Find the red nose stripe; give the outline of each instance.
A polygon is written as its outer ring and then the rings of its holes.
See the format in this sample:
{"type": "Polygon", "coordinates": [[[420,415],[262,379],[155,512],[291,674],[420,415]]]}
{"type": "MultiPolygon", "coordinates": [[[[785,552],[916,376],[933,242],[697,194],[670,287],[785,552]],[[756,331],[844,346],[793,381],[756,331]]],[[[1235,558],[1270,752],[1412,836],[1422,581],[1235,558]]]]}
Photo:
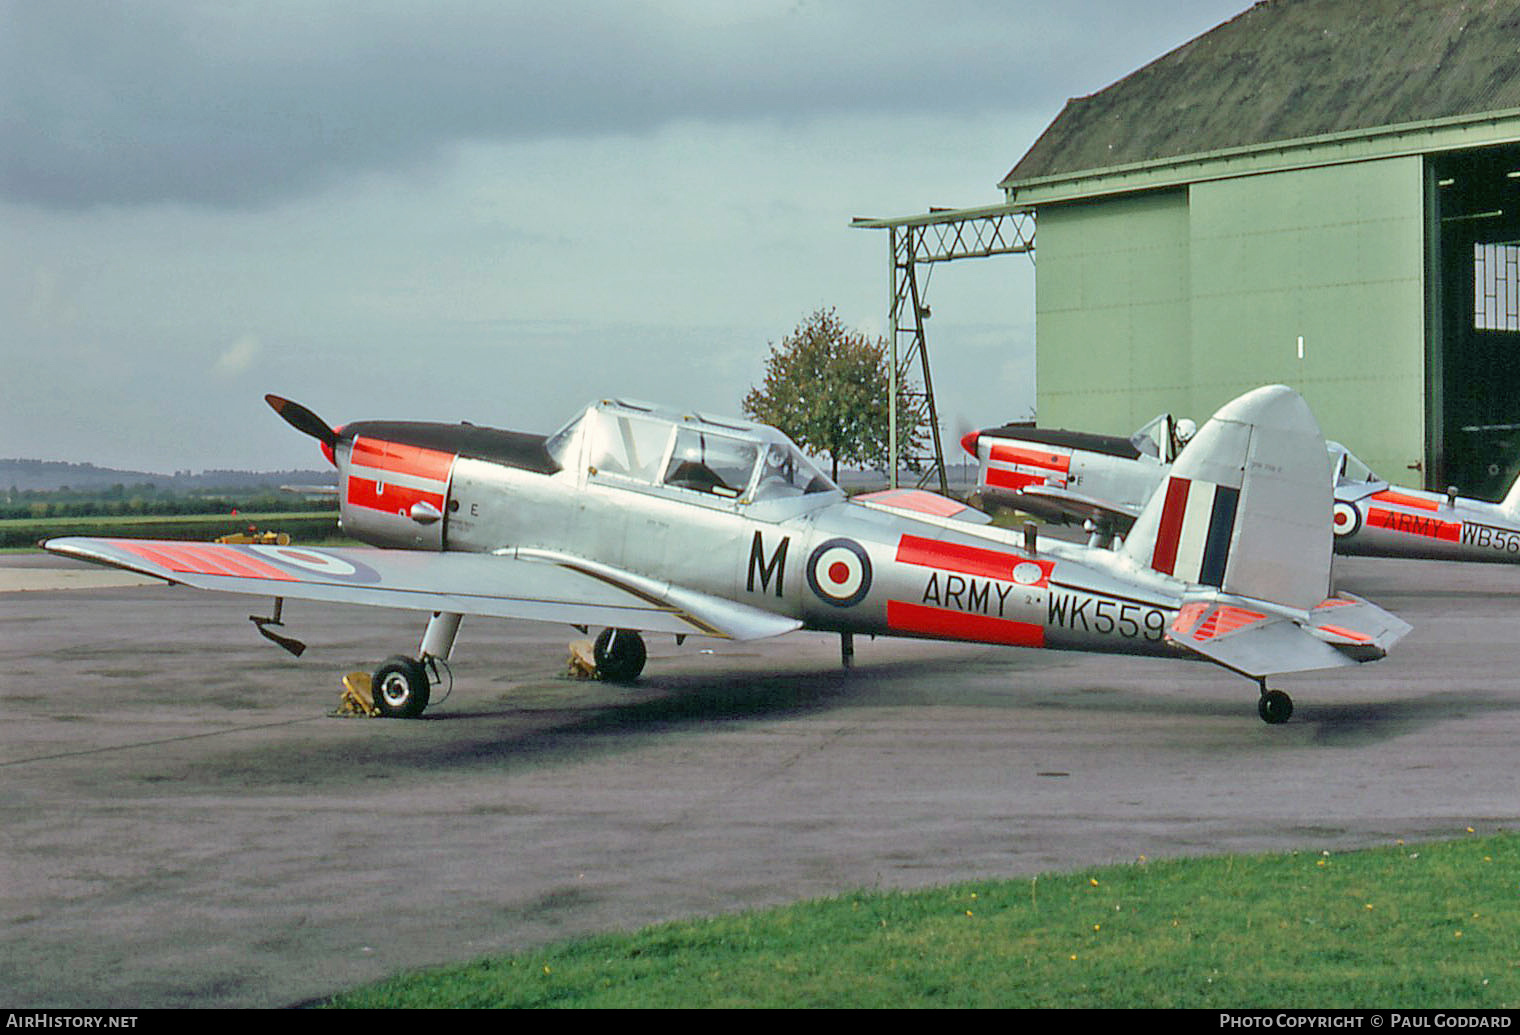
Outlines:
{"type": "MultiPolygon", "coordinates": [[[[988,466],[985,470],[985,479],[988,485],[1008,489],[1012,491],[1019,491],[1030,485],[1045,485],[1049,479],[1049,475],[1042,473],[1038,474],[1010,471],[988,466]]],[[[1058,484],[1057,487],[1065,487],[1058,484]]]]}
{"type": "Polygon", "coordinates": [[[426,502],[442,513],[444,506],[444,495],[440,493],[383,483],[357,477],[349,477],[347,500],[351,505],[405,515],[413,505],[419,502],[426,502]]]}
{"type": "Polygon", "coordinates": [[[1039,467],[1063,473],[1069,473],[1071,455],[1000,443],[992,446],[989,453],[990,460],[1039,467]]]}
{"type": "Polygon", "coordinates": [[[447,481],[455,454],[376,439],[361,437],[355,440],[350,460],[351,464],[397,474],[405,474],[436,481],[447,481]]]}

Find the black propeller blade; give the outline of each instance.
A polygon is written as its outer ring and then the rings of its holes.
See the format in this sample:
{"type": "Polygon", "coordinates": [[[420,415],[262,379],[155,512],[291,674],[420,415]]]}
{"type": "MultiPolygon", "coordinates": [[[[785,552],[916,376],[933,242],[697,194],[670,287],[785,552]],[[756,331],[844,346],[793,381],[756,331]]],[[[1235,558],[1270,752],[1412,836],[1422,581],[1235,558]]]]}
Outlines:
{"type": "Polygon", "coordinates": [[[272,394],[265,394],[266,401],[286,422],[299,431],[319,440],[331,449],[338,441],[338,433],[313,412],[302,405],[272,394]]]}

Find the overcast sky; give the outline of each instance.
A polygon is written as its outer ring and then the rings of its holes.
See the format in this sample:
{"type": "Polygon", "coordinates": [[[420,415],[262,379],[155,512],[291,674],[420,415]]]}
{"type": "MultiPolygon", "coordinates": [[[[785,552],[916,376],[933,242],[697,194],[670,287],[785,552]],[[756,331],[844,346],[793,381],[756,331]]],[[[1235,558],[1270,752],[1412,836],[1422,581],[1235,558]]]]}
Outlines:
{"type": "MultiPolygon", "coordinates": [[[[814,309],[833,305],[847,324],[883,334],[889,289],[886,233],[849,229],[849,219],[1000,202],[997,184],[1071,96],[1090,94],[1249,7],[1248,0],[1006,0],[652,0],[648,2],[428,2],[0,0],[0,454],[150,470],[322,466],[313,443],[285,426],[261,401],[269,390],[301,401],[335,424],[366,418],[461,420],[547,433],[591,398],[613,394],[736,414],[769,349],[814,309]]],[[[1033,406],[1033,266],[1022,256],[939,265],[929,287],[935,384],[944,420],[986,424],[1029,415],[1033,406]]]]}

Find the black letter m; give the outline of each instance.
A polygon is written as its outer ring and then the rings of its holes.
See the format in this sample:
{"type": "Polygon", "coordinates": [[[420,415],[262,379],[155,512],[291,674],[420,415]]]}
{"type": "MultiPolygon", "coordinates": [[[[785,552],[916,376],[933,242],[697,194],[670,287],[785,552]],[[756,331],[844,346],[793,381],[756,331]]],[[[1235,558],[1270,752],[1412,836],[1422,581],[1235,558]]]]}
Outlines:
{"type": "Polygon", "coordinates": [[[776,594],[778,598],[782,596],[785,560],[790,539],[786,535],[768,562],[764,558],[761,530],[756,529],[754,535],[748,569],[747,592],[754,592],[757,570],[760,578],[761,592],[767,591],[773,573],[777,580],[776,594]]]}

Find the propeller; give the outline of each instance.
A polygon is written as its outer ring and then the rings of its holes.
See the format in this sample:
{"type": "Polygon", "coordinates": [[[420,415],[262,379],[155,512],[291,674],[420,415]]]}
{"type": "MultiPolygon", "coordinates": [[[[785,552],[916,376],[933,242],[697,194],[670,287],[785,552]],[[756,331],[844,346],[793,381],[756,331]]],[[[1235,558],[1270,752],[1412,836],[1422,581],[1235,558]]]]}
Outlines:
{"type": "Polygon", "coordinates": [[[963,413],[956,414],[954,434],[964,450],[974,458],[978,458],[978,438],[979,432],[970,422],[963,413]]]}
{"type": "Polygon", "coordinates": [[[299,404],[273,394],[266,394],[265,400],[284,420],[297,430],[319,440],[329,449],[333,448],[339,439],[338,433],[312,411],[299,404]]]}

